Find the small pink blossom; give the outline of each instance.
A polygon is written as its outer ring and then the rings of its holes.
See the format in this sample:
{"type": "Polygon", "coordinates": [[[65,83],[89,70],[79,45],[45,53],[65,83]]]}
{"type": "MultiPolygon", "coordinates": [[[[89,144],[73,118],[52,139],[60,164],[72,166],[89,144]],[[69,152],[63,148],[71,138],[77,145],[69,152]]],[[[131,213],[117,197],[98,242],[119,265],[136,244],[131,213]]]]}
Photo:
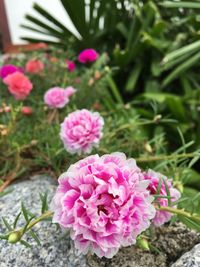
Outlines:
{"type": "Polygon", "coordinates": [[[76,91],[73,87],[68,87],[65,89],[59,87],[55,87],[50,89],[45,93],[44,98],[45,105],[46,104],[51,108],[63,108],[69,101],[69,97],[73,95],[76,91]]]}
{"type": "Polygon", "coordinates": [[[70,60],[67,60],[66,62],[68,71],[71,72],[75,71],[76,66],[74,62],[70,60]]]}
{"type": "Polygon", "coordinates": [[[37,59],[32,59],[34,60],[29,60],[26,64],[25,68],[26,72],[34,74],[40,73],[44,68],[44,66],[43,62],[37,59]]]}
{"type": "Polygon", "coordinates": [[[28,106],[23,106],[21,109],[21,111],[23,114],[28,116],[32,114],[33,112],[32,108],[28,106]]]}
{"type": "Polygon", "coordinates": [[[77,249],[84,254],[90,251],[100,257],[112,258],[118,251],[120,247],[134,244],[138,235],[150,226],[150,221],[155,215],[155,209],[152,204],[153,198],[147,189],[148,181],[144,180],[144,177],[140,169],[136,164],[135,159],[126,159],[125,154],[118,152],[102,156],[94,155],[87,157],[70,166],[68,170],[58,178],[59,185],[52,202],[51,207],[54,212],[53,223],[59,223],[62,227],[71,229],[71,237],[74,241],[77,249]]]}
{"type": "MultiPolygon", "coordinates": [[[[153,195],[157,194],[163,196],[167,196],[167,192],[165,184],[166,183],[169,189],[171,199],[171,203],[177,201],[180,197],[180,192],[172,186],[172,180],[170,180],[166,177],[160,173],[156,172],[152,170],[148,170],[148,171],[145,175],[145,179],[150,181],[150,183],[148,187],[148,191],[149,190],[151,195],[153,195]],[[161,187],[158,193],[159,180],[161,183],[161,187]],[[165,180],[165,183],[162,181],[165,180]]],[[[157,211],[156,214],[155,218],[153,220],[153,224],[156,226],[160,226],[167,222],[171,219],[172,215],[171,213],[164,211],[157,211]]],[[[156,201],[160,206],[169,206],[168,199],[166,198],[157,198],[156,201]]]]}
{"type": "Polygon", "coordinates": [[[88,63],[96,61],[99,57],[99,55],[94,49],[90,48],[88,49],[86,49],[81,52],[78,57],[78,61],[82,63],[88,63]]]}
{"type": "Polygon", "coordinates": [[[4,112],[7,113],[11,112],[11,107],[9,106],[5,106],[4,108],[4,112]]]}
{"type": "Polygon", "coordinates": [[[97,147],[101,138],[103,134],[102,131],[104,123],[103,119],[98,112],[91,112],[85,109],[81,109],[83,110],[78,110],[69,114],[61,125],[61,129],[60,136],[62,140],[67,151],[72,154],[77,153],[79,154],[84,153],[90,153],[93,147],[97,147]]]}
{"type": "Polygon", "coordinates": [[[8,89],[11,94],[14,95],[15,99],[20,100],[24,100],[30,93],[33,87],[32,83],[30,81],[25,75],[20,72],[14,72],[14,73],[7,76],[3,81],[7,86],[8,84],[8,89]]]}
{"type": "Polygon", "coordinates": [[[66,88],[65,87],[65,92],[68,98],[70,97],[77,91],[74,87],[70,86],[66,88]]]}

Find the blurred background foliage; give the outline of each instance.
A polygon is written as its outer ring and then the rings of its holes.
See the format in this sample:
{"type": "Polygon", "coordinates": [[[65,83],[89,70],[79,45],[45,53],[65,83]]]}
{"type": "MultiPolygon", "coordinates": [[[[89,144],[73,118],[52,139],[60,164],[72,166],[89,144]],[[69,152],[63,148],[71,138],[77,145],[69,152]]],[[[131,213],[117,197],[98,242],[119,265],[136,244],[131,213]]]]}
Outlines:
{"type": "MultiPolygon", "coordinates": [[[[149,101],[156,103],[158,112],[165,115],[170,114],[174,119],[178,120],[186,141],[194,140],[193,148],[198,148],[200,144],[200,122],[199,118],[200,108],[200,78],[199,74],[200,58],[200,1],[188,1],[128,0],[116,0],[106,1],[90,0],[80,1],[60,0],[77,31],[77,35],[73,34],[68,28],[37,4],[33,6],[34,11],[41,15],[41,20],[30,14],[26,15],[27,24],[21,26],[42,33],[47,36],[53,36],[57,39],[53,44],[72,51],[76,54],[86,47],[93,47],[101,53],[106,52],[109,58],[108,63],[112,70],[112,76],[108,83],[111,89],[120,93],[117,99],[124,103],[131,102],[138,106],[139,113],[147,118],[151,117],[152,113],[148,106],[149,101]]],[[[171,126],[164,129],[173,147],[180,146],[180,141],[174,138],[177,127],[171,126]]],[[[23,39],[34,42],[43,41],[24,37],[23,39]]]]}

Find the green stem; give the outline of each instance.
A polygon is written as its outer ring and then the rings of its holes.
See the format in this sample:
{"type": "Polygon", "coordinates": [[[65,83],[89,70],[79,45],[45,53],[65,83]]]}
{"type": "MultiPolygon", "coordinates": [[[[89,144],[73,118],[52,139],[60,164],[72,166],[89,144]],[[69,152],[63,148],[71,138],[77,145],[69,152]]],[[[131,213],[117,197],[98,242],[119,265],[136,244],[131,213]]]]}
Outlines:
{"type": "Polygon", "coordinates": [[[23,227],[18,230],[14,230],[5,235],[9,238],[11,235],[16,234],[17,234],[15,242],[12,243],[15,243],[21,240],[22,237],[25,233],[26,232],[33,228],[33,226],[34,226],[41,221],[46,220],[44,219],[50,218],[53,214],[53,212],[52,211],[48,211],[42,214],[42,215],[30,222],[27,226],[25,231],[24,232],[24,227],[23,227]]]}
{"type": "Polygon", "coordinates": [[[130,124],[130,123],[125,124],[118,128],[112,133],[110,135],[110,133],[106,136],[104,138],[106,137],[107,138],[109,137],[110,138],[114,137],[117,133],[126,129],[130,129],[133,128],[147,125],[154,124],[155,122],[153,119],[152,121],[148,121],[137,123],[130,124]]]}
{"type": "Polygon", "coordinates": [[[181,154],[174,154],[165,156],[165,155],[158,156],[154,156],[148,157],[150,156],[143,158],[136,158],[136,161],[139,162],[148,162],[155,161],[166,160],[175,159],[188,158],[192,158],[197,154],[193,153],[185,153],[181,154]]]}
{"type": "Polygon", "coordinates": [[[158,210],[162,211],[166,211],[177,215],[181,215],[186,217],[188,218],[192,218],[199,222],[200,224],[200,217],[185,211],[186,210],[180,209],[178,209],[170,207],[161,206],[157,208],[158,210]]]}
{"type": "Polygon", "coordinates": [[[28,224],[30,225],[27,226],[27,230],[29,230],[35,225],[39,222],[46,219],[51,217],[53,214],[53,212],[52,211],[48,211],[44,213],[40,216],[28,224]]]}

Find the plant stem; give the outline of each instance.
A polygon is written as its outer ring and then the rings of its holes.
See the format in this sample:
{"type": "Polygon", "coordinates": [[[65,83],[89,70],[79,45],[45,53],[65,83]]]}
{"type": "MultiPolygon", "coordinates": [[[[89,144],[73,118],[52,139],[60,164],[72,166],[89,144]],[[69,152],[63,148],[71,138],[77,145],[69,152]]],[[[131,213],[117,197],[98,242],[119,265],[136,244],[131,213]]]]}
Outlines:
{"type": "Polygon", "coordinates": [[[165,155],[158,156],[154,156],[141,158],[136,158],[136,161],[139,162],[148,162],[155,161],[166,160],[175,159],[188,158],[192,158],[197,154],[193,153],[185,153],[181,154],[174,154],[165,156],[165,155]]]}
{"type": "Polygon", "coordinates": [[[200,217],[195,215],[194,213],[194,215],[182,209],[178,209],[166,206],[167,207],[163,206],[159,206],[161,207],[156,208],[161,211],[166,211],[177,215],[181,215],[186,217],[188,218],[192,218],[199,222],[200,224],[200,217]]]}
{"type": "Polygon", "coordinates": [[[24,230],[24,227],[21,228],[17,230],[16,229],[12,231],[5,235],[9,238],[9,236],[13,234],[14,233],[18,233],[18,237],[16,241],[15,242],[15,243],[21,240],[22,236],[28,231],[32,229],[31,228],[41,221],[51,217],[53,214],[53,212],[52,211],[48,211],[44,213],[40,216],[32,221],[27,225],[26,230],[24,230]]]}
{"type": "Polygon", "coordinates": [[[146,121],[138,123],[135,122],[131,124],[129,123],[123,125],[115,130],[114,131],[114,132],[110,134],[109,132],[107,136],[106,137],[107,139],[108,135],[110,139],[111,138],[113,137],[119,132],[126,129],[129,129],[142,126],[153,124],[155,124],[155,121],[154,120],[150,121],[146,121]]]}
{"type": "Polygon", "coordinates": [[[27,229],[28,230],[29,230],[35,225],[39,222],[46,219],[51,217],[53,214],[53,212],[52,211],[48,211],[44,213],[40,216],[28,224],[27,229]]]}

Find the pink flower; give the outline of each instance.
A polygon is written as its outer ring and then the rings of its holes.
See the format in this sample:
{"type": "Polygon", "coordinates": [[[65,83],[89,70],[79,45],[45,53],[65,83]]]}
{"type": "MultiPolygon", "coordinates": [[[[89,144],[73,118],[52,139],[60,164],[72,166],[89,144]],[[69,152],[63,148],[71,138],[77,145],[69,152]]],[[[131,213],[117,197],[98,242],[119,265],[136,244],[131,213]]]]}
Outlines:
{"type": "Polygon", "coordinates": [[[9,75],[15,72],[22,72],[23,74],[23,70],[20,68],[13,65],[5,65],[1,67],[0,70],[0,77],[3,79],[7,77],[9,75]]]}
{"type": "Polygon", "coordinates": [[[68,71],[71,72],[73,72],[74,71],[76,67],[74,62],[69,60],[66,61],[68,71]]]}
{"type": "Polygon", "coordinates": [[[134,159],[126,159],[125,154],[117,152],[100,157],[97,155],[92,155],[70,166],[68,170],[58,178],[59,185],[52,202],[51,207],[54,212],[53,223],[59,223],[62,227],[71,229],[71,238],[74,240],[76,248],[85,254],[90,250],[100,257],[104,256],[110,258],[116,254],[121,246],[128,246],[134,244],[138,235],[150,226],[150,221],[155,215],[155,208],[151,203],[153,198],[147,189],[148,183],[145,179],[140,169],[138,168],[134,159]]]}
{"type": "MultiPolygon", "coordinates": [[[[180,197],[180,192],[172,186],[172,181],[168,179],[163,175],[159,173],[152,170],[148,170],[148,171],[145,175],[145,179],[150,181],[150,183],[148,187],[148,191],[149,190],[151,195],[155,195],[155,194],[163,196],[167,196],[167,192],[165,184],[166,183],[169,189],[170,194],[171,198],[171,202],[173,202],[177,201],[180,197]],[[158,187],[159,185],[159,180],[161,183],[161,187],[159,192],[156,192],[160,189],[158,187]],[[165,180],[165,183],[162,181],[165,180]]],[[[153,220],[153,224],[156,226],[160,226],[167,222],[171,219],[172,215],[171,213],[164,211],[157,211],[156,214],[155,218],[153,220]]],[[[168,199],[166,198],[157,198],[156,201],[159,206],[169,206],[168,199]]]]}
{"type": "Polygon", "coordinates": [[[93,147],[97,147],[101,138],[103,134],[102,131],[104,123],[103,119],[98,112],[91,112],[85,109],[81,109],[83,110],[78,110],[69,114],[61,125],[61,129],[60,136],[62,140],[67,151],[72,154],[77,153],[79,154],[84,153],[90,153],[93,147]]]}
{"type": "Polygon", "coordinates": [[[70,86],[66,88],[65,87],[65,92],[68,98],[70,97],[77,91],[74,87],[70,86]]]}
{"type": "Polygon", "coordinates": [[[82,63],[88,63],[96,61],[99,57],[99,55],[95,50],[90,48],[91,49],[86,49],[81,52],[78,57],[78,61],[82,63]]]}
{"type": "Polygon", "coordinates": [[[11,94],[14,95],[15,99],[19,100],[23,100],[24,99],[29,95],[31,90],[32,90],[33,86],[29,79],[23,74],[19,72],[14,72],[14,73],[7,76],[3,81],[7,86],[8,84],[8,89],[11,94]]]}
{"type": "Polygon", "coordinates": [[[31,73],[36,74],[40,72],[44,69],[44,65],[42,61],[35,59],[34,60],[30,60],[27,62],[25,67],[26,71],[27,72],[31,73]]]}
{"type": "Polygon", "coordinates": [[[21,109],[21,111],[23,114],[28,116],[32,114],[33,112],[32,108],[28,106],[23,106],[21,109]]]}
{"type": "Polygon", "coordinates": [[[73,94],[74,94],[76,90],[72,87],[69,87],[65,89],[57,87],[55,87],[50,89],[45,93],[44,98],[45,105],[46,104],[51,108],[63,108],[69,101],[69,97],[73,94]]]}

